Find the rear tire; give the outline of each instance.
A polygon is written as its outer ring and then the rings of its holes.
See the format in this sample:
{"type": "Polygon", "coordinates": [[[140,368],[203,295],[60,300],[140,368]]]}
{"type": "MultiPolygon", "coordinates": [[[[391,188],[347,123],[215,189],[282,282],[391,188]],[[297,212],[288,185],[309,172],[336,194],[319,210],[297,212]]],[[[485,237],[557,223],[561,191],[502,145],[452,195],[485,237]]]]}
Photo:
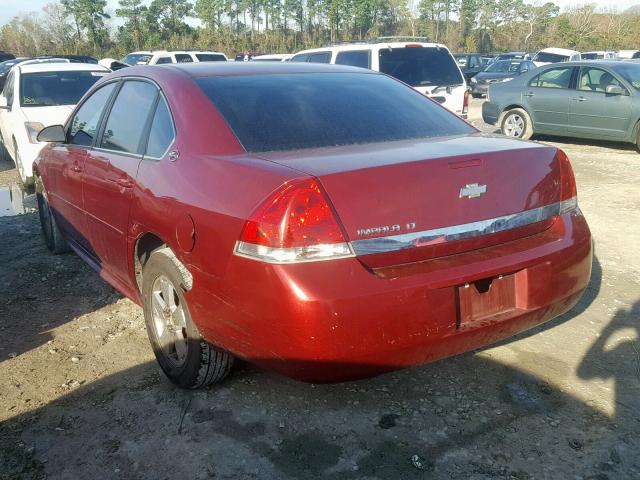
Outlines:
{"type": "Polygon", "coordinates": [[[533,134],[533,131],[531,119],[528,113],[524,110],[520,108],[515,108],[506,112],[503,116],[501,124],[501,131],[506,136],[527,140],[531,138],[533,134]]]}
{"type": "Polygon", "coordinates": [[[636,149],[640,154],[640,122],[638,122],[638,124],[636,128],[636,141],[635,143],[636,149]]]}
{"type": "Polygon", "coordinates": [[[47,247],[52,253],[57,254],[68,252],[70,249],[59,228],[54,215],[51,211],[47,200],[43,190],[36,193],[40,221],[43,238],[47,247]]]}
{"type": "Polygon", "coordinates": [[[142,292],[143,307],[148,336],[158,363],[165,374],[170,380],[181,388],[194,389],[204,387],[223,380],[231,370],[234,359],[232,355],[215,347],[204,340],[192,319],[183,293],[191,284],[190,274],[178,260],[170,249],[165,247],[153,252],[143,269],[142,292]]]}

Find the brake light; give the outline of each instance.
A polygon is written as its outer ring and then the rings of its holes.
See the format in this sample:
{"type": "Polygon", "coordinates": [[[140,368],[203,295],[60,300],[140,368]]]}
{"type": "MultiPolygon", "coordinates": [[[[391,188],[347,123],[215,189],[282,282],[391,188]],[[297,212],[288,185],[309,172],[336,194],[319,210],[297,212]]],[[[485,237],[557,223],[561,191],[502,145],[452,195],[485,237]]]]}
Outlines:
{"type": "Polygon", "coordinates": [[[246,222],[235,250],[235,254],[270,263],[292,263],[333,259],[355,256],[348,242],[347,242],[330,205],[315,179],[310,179],[287,184],[269,196],[254,212],[246,222]]]}
{"type": "Polygon", "coordinates": [[[467,90],[465,90],[463,99],[463,103],[462,114],[466,114],[468,113],[469,103],[469,91],[467,90]]]}
{"type": "Polygon", "coordinates": [[[419,44],[407,44],[406,43],[405,48],[423,48],[423,46],[419,44]]]}
{"type": "Polygon", "coordinates": [[[577,190],[574,173],[567,155],[563,150],[559,149],[556,154],[556,158],[559,162],[560,174],[560,215],[571,211],[577,208],[577,190]]]}

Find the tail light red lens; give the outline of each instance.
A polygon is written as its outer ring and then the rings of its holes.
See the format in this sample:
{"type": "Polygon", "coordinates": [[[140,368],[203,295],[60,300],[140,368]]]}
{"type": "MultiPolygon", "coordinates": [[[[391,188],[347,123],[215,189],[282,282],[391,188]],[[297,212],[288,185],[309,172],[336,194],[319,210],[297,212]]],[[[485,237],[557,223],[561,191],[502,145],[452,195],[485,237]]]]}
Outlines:
{"type": "Polygon", "coordinates": [[[255,211],[246,222],[236,247],[236,254],[273,263],[290,263],[331,259],[353,256],[353,251],[347,242],[330,205],[315,179],[310,179],[286,185],[269,196],[255,211]]]}
{"type": "Polygon", "coordinates": [[[469,95],[470,95],[468,90],[467,89],[464,93],[463,105],[462,112],[463,114],[467,114],[468,113],[469,103],[469,95]]]}
{"type": "Polygon", "coordinates": [[[577,208],[577,190],[575,178],[569,159],[565,152],[559,148],[555,158],[558,160],[560,171],[560,213],[562,214],[568,212],[577,208]]]}

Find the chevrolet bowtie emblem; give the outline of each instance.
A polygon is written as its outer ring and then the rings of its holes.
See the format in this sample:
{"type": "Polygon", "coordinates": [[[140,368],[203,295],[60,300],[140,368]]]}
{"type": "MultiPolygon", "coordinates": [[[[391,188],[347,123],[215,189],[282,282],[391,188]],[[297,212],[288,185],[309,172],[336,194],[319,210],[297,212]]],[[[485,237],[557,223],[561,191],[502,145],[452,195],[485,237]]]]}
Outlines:
{"type": "Polygon", "coordinates": [[[479,197],[484,194],[487,190],[487,185],[480,185],[476,183],[472,184],[468,184],[460,189],[459,198],[464,198],[462,197],[471,198],[475,198],[479,197]]]}

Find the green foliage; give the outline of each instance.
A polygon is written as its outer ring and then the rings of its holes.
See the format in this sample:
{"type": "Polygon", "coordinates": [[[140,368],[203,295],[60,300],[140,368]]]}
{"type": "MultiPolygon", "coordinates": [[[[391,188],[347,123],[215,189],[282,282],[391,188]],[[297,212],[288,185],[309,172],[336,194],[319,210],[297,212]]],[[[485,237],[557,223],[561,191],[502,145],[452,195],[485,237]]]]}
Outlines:
{"type": "Polygon", "coordinates": [[[51,53],[87,53],[96,56],[121,56],[133,50],[148,49],[209,49],[223,51],[230,55],[240,51],[271,52],[292,52],[333,42],[359,40],[386,35],[419,35],[447,45],[453,50],[474,51],[536,50],[547,46],[570,47],[578,49],[612,49],[633,48],[640,44],[640,10],[618,13],[614,11],[597,11],[593,4],[570,8],[562,13],[554,3],[531,3],[525,0],[191,0],[120,0],[115,13],[119,20],[113,22],[106,10],[107,0],[60,0],[44,7],[40,14],[14,18],[0,28],[0,48],[24,55],[51,53]]]}

